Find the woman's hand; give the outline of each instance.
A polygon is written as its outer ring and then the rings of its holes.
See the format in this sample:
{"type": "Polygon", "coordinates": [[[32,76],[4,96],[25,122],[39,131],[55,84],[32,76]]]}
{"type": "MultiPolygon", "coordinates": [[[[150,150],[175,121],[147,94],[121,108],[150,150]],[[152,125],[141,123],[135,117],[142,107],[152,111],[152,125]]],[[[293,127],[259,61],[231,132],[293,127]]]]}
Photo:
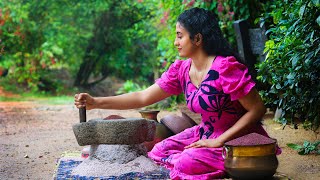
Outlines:
{"type": "Polygon", "coordinates": [[[81,108],[86,107],[87,110],[94,109],[96,104],[95,99],[90,95],[86,93],[78,93],[80,94],[75,94],[74,99],[74,103],[77,108],[81,108]]]}
{"type": "Polygon", "coordinates": [[[192,148],[208,147],[209,148],[218,148],[223,146],[225,144],[217,139],[202,139],[204,140],[200,140],[189,145],[185,147],[185,149],[192,148]]]}

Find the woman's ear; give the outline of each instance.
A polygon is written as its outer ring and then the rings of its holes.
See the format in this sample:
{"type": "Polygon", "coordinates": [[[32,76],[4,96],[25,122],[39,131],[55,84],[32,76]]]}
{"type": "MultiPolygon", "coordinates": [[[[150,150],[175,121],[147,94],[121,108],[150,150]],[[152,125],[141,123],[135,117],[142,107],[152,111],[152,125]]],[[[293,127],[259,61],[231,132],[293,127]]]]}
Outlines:
{"type": "Polygon", "coordinates": [[[197,46],[199,46],[202,42],[202,35],[199,33],[195,35],[194,41],[197,46]]]}

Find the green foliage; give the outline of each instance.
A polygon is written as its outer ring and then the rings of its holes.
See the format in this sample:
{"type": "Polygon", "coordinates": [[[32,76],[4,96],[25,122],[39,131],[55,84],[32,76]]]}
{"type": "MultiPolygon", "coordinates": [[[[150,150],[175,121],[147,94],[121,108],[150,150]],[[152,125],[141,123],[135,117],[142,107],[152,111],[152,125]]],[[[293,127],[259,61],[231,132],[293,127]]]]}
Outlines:
{"type": "MultiPolygon", "coordinates": [[[[160,109],[175,110],[175,107],[176,109],[178,103],[183,101],[184,103],[184,97],[182,94],[178,96],[172,96],[164,100],[148,106],[144,108],[147,109],[160,109]]],[[[147,88],[147,86],[145,85],[140,86],[140,85],[136,83],[131,80],[127,80],[123,85],[121,88],[120,87],[116,93],[117,95],[134,92],[143,90],[147,88]]]]}
{"type": "Polygon", "coordinates": [[[87,43],[87,39],[91,36],[92,22],[96,15],[96,11],[103,9],[107,5],[96,7],[94,6],[102,2],[89,2],[85,3],[76,1],[34,1],[6,0],[0,2],[1,15],[0,20],[2,24],[0,33],[1,41],[1,45],[3,50],[0,57],[0,66],[9,69],[8,76],[19,83],[27,85],[31,91],[39,91],[38,83],[41,83],[41,77],[53,69],[58,69],[64,67],[72,71],[76,70],[84,51],[83,50],[87,43]]]}
{"type": "Polygon", "coordinates": [[[312,142],[314,143],[307,141],[306,140],[303,144],[303,145],[296,144],[292,143],[288,143],[287,146],[297,151],[298,151],[299,156],[300,155],[305,155],[313,153],[320,154],[320,150],[319,145],[320,145],[320,141],[312,142]]]}
{"type": "Polygon", "coordinates": [[[317,20],[320,14],[319,1],[308,1],[298,0],[293,3],[289,0],[279,1],[271,7],[272,11],[265,16],[273,19],[271,26],[267,32],[270,40],[266,44],[267,60],[258,66],[259,70],[258,80],[262,82],[270,85],[270,88],[262,93],[264,98],[270,107],[278,107],[282,109],[282,117],[288,119],[292,122],[295,116],[298,116],[301,121],[306,125],[310,125],[309,128],[318,129],[320,122],[320,93],[319,95],[320,85],[319,83],[320,75],[319,71],[320,67],[320,58],[319,53],[320,49],[319,45],[320,41],[320,26],[317,20]]]}
{"type": "Polygon", "coordinates": [[[139,84],[135,83],[131,80],[127,80],[123,85],[121,88],[120,87],[116,93],[116,94],[120,95],[118,94],[122,94],[134,92],[142,90],[146,88],[145,84],[144,86],[143,84],[142,88],[139,84]]]}
{"type": "MultiPolygon", "coordinates": [[[[216,9],[214,9],[215,11],[218,15],[220,22],[219,24],[224,35],[228,40],[230,44],[234,47],[236,47],[236,36],[234,32],[233,26],[233,22],[236,20],[242,19],[246,19],[249,23],[252,26],[256,26],[256,18],[258,18],[264,11],[264,4],[258,0],[219,0],[221,1],[217,1],[216,9]]],[[[211,3],[214,4],[214,1],[211,3]]]]}
{"type": "MultiPolygon", "coordinates": [[[[35,1],[5,0],[0,2],[0,69],[9,69],[9,73],[6,79],[10,82],[17,82],[28,87],[28,90],[36,91],[62,91],[64,88],[61,80],[54,76],[55,70],[65,68],[73,75],[79,72],[88,74],[79,78],[89,85],[90,79],[99,80],[111,75],[134,82],[146,82],[150,83],[156,78],[178,57],[173,43],[175,38],[175,27],[177,16],[186,9],[193,7],[201,7],[216,12],[220,19],[220,26],[228,39],[235,47],[235,37],[232,25],[233,21],[239,19],[248,19],[252,26],[256,23],[259,15],[265,12],[263,21],[271,24],[268,34],[270,40],[266,43],[267,60],[259,66],[259,80],[270,85],[270,89],[261,93],[269,106],[278,106],[283,109],[282,119],[287,122],[287,118],[297,116],[305,121],[303,126],[317,128],[320,123],[318,92],[320,88],[319,79],[319,29],[320,23],[319,0],[297,1],[286,0],[282,1],[262,2],[255,0],[220,0],[216,1],[208,0],[168,0],[164,1],[148,0],[133,0],[115,1],[107,0],[85,1],[66,0],[58,1],[35,1]],[[81,72],[81,63],[85,69],[81,72]]],[[[183,101],[184,98],[174,97],[174,101],[183,101]]],[[[136,91],[139,87],[130,87],[136,91]]]]}
{"type": "Polygon", "coordinates": [[[147,0],[142,3],[128,0],[129,1],[110,1],[110,8],[105,11],[96,19],[93,37],[91,38],[82,61],[83,61],[77,75],[75,85],[80,86],[90,86],[102,80],[108,76],[113,75],[123,79],[135,79],[135,81],[147,81],[153,78],[152,74],[154,69],[155,50],[156,40],[155,35],[157,31],[149,23],[152,18],[155,7],[154,0],[147,0]],[[90,78],[93,77],[98,80],[90,82],[90,78]]]}
{"type": "MultiPolygon", "coordinates": [[[[31,1],[6,0],[0,2],[0,33],[1,37],[0,44],[1,53],[0,60],[0,67],[9,69],[9,77],[17,82],[28,86],[31,91],[39,91],[51,79],[45,79],[44,75],[51,72],[53,69],[66,68],[70,71],[72,75],[76,75],[82,61],[92,61],[92,67],[88,69],[88,76],[84,78],[87,84],[89,79],[103,76],[112,75],[125,79],[132,78],[137,78],[141,81],[153,79],[152,72],[156,67],[155,55],[156,37],[155,38],[156,29],[149,23],[156,11],[157,1],[153,0],[137,1],[128,0],[124,1],[99,0],[95,1],[35,1],[31,1]]],[[[62,87],[59,83],[50,83],[49,86],[55,86],[62,87]]]]}
{"type": "MultiPolygon", "coordinates": [[[[151,81],[159,76],[159,68],[163,70],[179,57],[173,44],[175,36],[175,25],[177,17],[183,10],[193,7],[200,7],[215,11],[220,15],[221,25],[228,38],[233,39],[232,21],[236,18],[242,17],[246,18],[250,8],[249,3],[243,1],[241,5],[235,0],[210,1],[206,0],[202,1],[187,0],[181,1],[132,0],[118,1],[104,0],[90,1],[30,1],[6,0],[0,2],[1,44],[0,66],[9,70],[9,75],[11,79],[28,86],[33,91],[41,91],[44,86],[61,87],[60,83],[44,77],[54,69],[67,68],[73,75],[80,74],[75,84],[79,83],[83,85],[88,84],[91,78],[100,80],[107,76],[112,75],[125,79],[134,79],[138,81],[151,81]],[[218,3],[225,9],[220,13],[217,9],[218,3]],[[81,63],[87,68],[80,68],[81,63]]],[[[50,91],[56,88],[51,88],[50,91]]]]}

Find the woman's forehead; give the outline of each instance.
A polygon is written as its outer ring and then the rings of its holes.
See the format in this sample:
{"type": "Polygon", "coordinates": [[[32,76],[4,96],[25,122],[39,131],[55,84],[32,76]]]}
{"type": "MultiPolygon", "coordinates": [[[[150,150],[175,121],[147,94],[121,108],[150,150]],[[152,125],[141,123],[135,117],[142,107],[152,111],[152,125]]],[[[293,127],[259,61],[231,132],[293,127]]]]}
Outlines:
{"type": "Polygon", "coordinates": [[[177,22],[176,25],[176,31],[179,32],[187,32],[185,28],[183,27],[181,23],[177,22]]]}

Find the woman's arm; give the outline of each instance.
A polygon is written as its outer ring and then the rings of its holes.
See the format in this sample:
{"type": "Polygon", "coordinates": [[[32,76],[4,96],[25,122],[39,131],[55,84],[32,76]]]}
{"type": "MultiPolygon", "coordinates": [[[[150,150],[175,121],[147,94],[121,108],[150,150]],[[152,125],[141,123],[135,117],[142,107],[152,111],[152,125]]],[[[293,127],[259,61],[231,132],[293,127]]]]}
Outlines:
{"type": "Polygon", "coordinates": [[[131,109],[138,108],[150,105],[166,98],[170,96],[170,95],[160,88],[157,84],[152,85],[146,89],[141,91],[124,94],[116,96],[104,97],[93,97],[86,93],[82,93],[78,94],[75,95],[75,104],[77,108],[86,107],[87,110],[94,109],[131,109]]]}
{"type": "Polygon", "coordinates": [[[221,135],[220,135],[218,139],[223,143],[233,139],[240,136],[247,134],[249,129],[253,126],[257,124],[257,122],[261,120],[266,112],[266,109],[262,100],[257,90],[254,87],[249,93],[249,94],[244,97],[239,99],[239,101],[241,104],[247,111],[233,126],[221,135]]]}
{"type": "Polygon", "coordinates": [[[222,134],[216,139],[212,139],[200,140],[187,146],[186,147],[186,148],[195,147],[219,147],[223,146],[224,143],[237,137],[247,134],[250,127],[251,127],[261,120],[264,115],[266,111],[266,109],[260,96],[257,90],[254,88],[245,96],[239,99],[239,101],[241,104],[247,111],[234,125],[222,134]]]}

